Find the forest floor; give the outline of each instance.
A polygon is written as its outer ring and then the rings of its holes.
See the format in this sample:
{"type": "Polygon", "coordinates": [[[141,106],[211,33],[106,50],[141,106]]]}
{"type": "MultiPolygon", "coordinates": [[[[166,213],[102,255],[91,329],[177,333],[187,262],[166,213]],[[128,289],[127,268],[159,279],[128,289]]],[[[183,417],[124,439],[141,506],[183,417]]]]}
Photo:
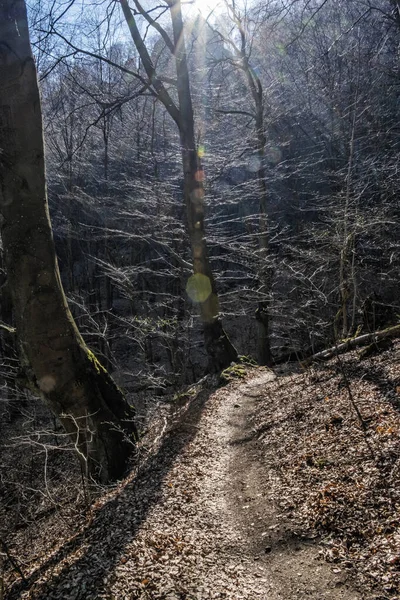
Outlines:
{"type": "MultiPolygon", "coordinates": [[[[239,600],[344,599],[349,600],[398,599],[400,574],[400,445],[400,343],[396,343],[391,350],[361,362],[355,352],[308,369],[286,367],[274,372],[266,369],[232,370],[230,376],[242,377],[215,391],[206,381],[174,400],[168,416],[157,415],[138,457],[139,465],[124,482],[100,495],[86,520],[77,523],[77,530],[71,537],[49,528],[46,554],[37,551],[31,561],[23,551],[24,533],[19,533],[8,546],[14,557],[24,555],[25,586],[11,564],[6,575],[6,598],[65,600],[197,600],[220,599],[239,600]]],[[[40,527],[46,532],[46,521],[40,527]]]]}

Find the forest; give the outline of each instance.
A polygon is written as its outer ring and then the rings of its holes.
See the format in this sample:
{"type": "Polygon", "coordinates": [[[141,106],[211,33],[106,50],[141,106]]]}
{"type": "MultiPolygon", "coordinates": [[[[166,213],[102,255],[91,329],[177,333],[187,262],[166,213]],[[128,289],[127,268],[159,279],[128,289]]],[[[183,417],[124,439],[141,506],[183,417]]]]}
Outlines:
{"type": "MultiPolygon", "coordinates": [[[[0,388],[0,598],[204,600],[210,598],[312,598],[396,599],[400,589],[400,498],[397,493],[400,419],[399,325],[400,235],[400,0],[0,0],[0,388]],[[312,436],[318,421],[325,435],[346,435],[332,452],[344,469],[346,451],[359,452],[375,498],[385,477],[390,491],[372,520],[390,522],[378,527],[394,536],[385,568],[378,550],[350,559],[349,530],[331,525],[328,540],[341,539],[350,569],[365,560],[372,574],[359,576],[363,589],[347,581],[321,591],[329,577],[323,569],[300,593],[294,583],[278,590],[253,587],[251,581],[233,589],[226,564],[220,592],[206,579],[194,590],[184,581],[167,589],[144,572],[126,594],[101,571],[104,588],[67,585],[57,571],[57,583],[41,580],[44,570],[69,561],[85,547],[85,532],[93,525],[101,541],[108,518],[123,532],[127,508],[114,508],[130,485],[147,511],[156,510],[165,483],[198,455],[189,448],[196,443],[222,481],[232,479],[232,490],[209,481],[199,487],[245,498],[237,486],[255,466],[233,448],[225,462],[236,466],[223,472],[224,435],[232,447],[258,432],[254,452],[278,461],[280,446],[288,455],[286,479],[274,483],[274,512],[267,513],[273,537],[261,552],[274,555],[279,499],[299,485],[322,486],[321,471],[334,460],[315,457],[328,442],[312,436]],[[315,481],[293,473],[305,413],[310,419],[300,460],[316,473],[315,481]],[[298,425],[279,441],[274,427],[293,418],[298,425]],[[261,445],[269,426],[276,447],[261,445]],[[224,411],[225,392],[229,396],[234,419],[224,411]],[[209,455],[212,431],[220,445],[209,455]],[[325,406],[307,404],[308,393],[325,406]],[[377,389],[382,396],[363,406],[377,389]]],[[[166,534],[161,525],[151,541],[132,535],[130,541],[159,557],[184,554],[184,534],[166,534]]],[[[310,510],[300,509],[302,527],[319,538],[328,526],[326,519],[312,521],[310,510]]],[[[264,466],[246,483],[252,500],[267,493],[264,466]]],[[[315,511],[333,502],[331,475],[315,511]]],[[[205,494],[185,483],[179,502],[205,494]]],[[[301,570],[295,549],[281,569],[301,570]]],[[[298,498],[284,503],[282,515],[300,505],[303,492],[297,489],[298,498]]],[[[330,548],[323,556],[335,563],[343,554],[330,548]]],[[[193,528],[216,530],[220,519],[193,528]]],[[[354,487],[360,491],[370,484],[355,478],[354,487]]],[[[349,481],[354,472],[341,471],[337,478],[349,481]]]]}

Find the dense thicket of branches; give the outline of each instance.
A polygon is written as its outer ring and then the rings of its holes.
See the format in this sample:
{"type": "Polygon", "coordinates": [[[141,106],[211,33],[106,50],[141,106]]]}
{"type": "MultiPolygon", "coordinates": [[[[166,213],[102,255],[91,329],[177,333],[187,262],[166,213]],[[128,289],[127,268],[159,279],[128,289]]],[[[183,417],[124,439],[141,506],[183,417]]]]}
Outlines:
{"type": "MultiPolygon", "coordinates": [[[[220,307],[228,333],[240,354],[257,356],[257,337],[266,335],[275,360],[288,354],[314,351],[329,343],[397,321],[399,268],[398,237],[399,88],[398,83],[400,28],[396,3],[389,0],[255,2],[246,9],[227,0],[207,19],[188,8],[184,10],[191,92],[194,106],[197,150],[204,164],[207,213],[206,232],[211,264],[219,290],[220,307]],[[261,325],[260,310],[268,314],[267,330],[261,325]]],[[[131,390],[158,393],[199,377],[207,364],[196,304],[186,290],[193,266],[183,203],[179,132],[154,87],[155,74],[174,102],[178,102],[172,31],[166,3],[158,7],[132,2],[133,15],[155,69],[153,80],[149,80],[117,3],[99,4],[81,14],[76,6],[65,12],[65,4],[41,5],[31,15],[43,99],[51,212],[62,274],[72,310],[88,343],[100,352],[109,367],[133,374],[141,374],[131,390]]]]}
{"type": "MultiPolygon", "coordinates": [[[[139,431],[145,429],[150,414],[163,414],[164,403],[211,367],[204,337],[204,303],[213,292],[212,321],[224,327],[233,349],[214,367],[219,368],[238,353],[266,363],[320,353],[319,359],[354,346],[356,339],[374,341],[372,351],[397,328],[376,336],[371,333],[399,322],[399,209],[400,105],[399,101],[400,33],[399,0],[253,0],[245,10],[239,0],[223,0],[208,18],[197,13],[193,4],[183,4],[188,81],[194,116],[192,138],[186,147],[197,170],[188,182],[182,169],[183,145],[179,112],[189,96],[177,91],[179,64],[184,49],[175,40],[169,12],[178,1],[129,0],[137,30],[135,45],[119,2],[40,0],[28,8],[42,99],[49,205],[61,276],[71,312],[85,341],[137,407],[139,431]],[[208,257],[212,282],[193,285],[193,265],[198,258],[195,236],[208,257]],[[192,199],[200,210],[200,230],[191,218],[192,199]]],[[[3,249],[0,255],[1,366],[0,425],[2,461],[0,522],[7,524],[7,534],[52,508],[61,499],[79,498],[82,510],[90,504],[90,491],[71,457],[73,445],[45,407],[18,385],[21,374],[13,330],[16,323],[3,249]]],[[[0,113],[0,138],[8,139],[7,120],[0,113]]],[[[0,42],[0,71],[4,53],[0,42]]]]}

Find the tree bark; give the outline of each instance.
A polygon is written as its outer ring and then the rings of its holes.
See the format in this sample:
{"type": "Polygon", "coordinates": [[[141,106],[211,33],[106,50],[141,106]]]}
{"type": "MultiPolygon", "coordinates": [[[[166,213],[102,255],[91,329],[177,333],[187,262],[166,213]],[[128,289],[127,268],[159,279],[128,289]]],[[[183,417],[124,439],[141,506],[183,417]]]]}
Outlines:
{"type": "Polygon", "coordinates": [[[190,239],[193,261],[193,269],[194,273],[192,280],[200,311],[204,331],[205,345],[209,360],[208,371],[217,372],[222,370],[238,359],[237,352],[227,336],[219,316],[219,304],[216,285],[210,264],[205,235],[204,171],[198,154],[194,129],[194,116],[192,103],[187,60],[184,30],[180,0],[170,0],[170,7],[174,42],[175,46],[175,58],[177,77],[177,91],[179,103],[179,128],[184,179],[184,195],[187,217],[187,226],[190,239]]]}
{"type": "Polygon", "coordinates": [[[41,109],[35,66],[30,46],[25,3],[21,0],[0,0],[0,210],[2,217],[1,229],[8,280],[11,293],[20,358],[29,386],[39,393],[70,435],[86,473],[98,480],[105,482],[122,476],[137,436],[134,420],[134,411],[107,372],[86,346],[72,318],[62,287],[55,251],[47,203],[41,109]]]}
{"type": "Polygon", "coordinates": [[[126,0],[119,0],[133,40],[147,75],[157,97],[162,103],[178,127],[180,139],[184,181],[184,196],[187,218],[187,228],[189,235],[193,260],[193,274],[188,283],[188,294],[199,306],[204,332],[205,345],[208,358],[208,371],[213,372],[221,371],[239,358],[237,352],[227,336],[219,316],[219,304],[215,280],[213,276],[209,260],[205,235],[204,220],[204,173],[197,150],[194,129],[194,116],[190,88],[181,5],[180,0],[168,0],[171,16],[173,35],[173,42],[159,24],[154,23],[138,2],[134,2],[137,9],[156,28],[175,57],[177,80],[178,107],[164,86],[162,81],[158,76],[154,65],[138,29],[134,16],[126,0]]]}

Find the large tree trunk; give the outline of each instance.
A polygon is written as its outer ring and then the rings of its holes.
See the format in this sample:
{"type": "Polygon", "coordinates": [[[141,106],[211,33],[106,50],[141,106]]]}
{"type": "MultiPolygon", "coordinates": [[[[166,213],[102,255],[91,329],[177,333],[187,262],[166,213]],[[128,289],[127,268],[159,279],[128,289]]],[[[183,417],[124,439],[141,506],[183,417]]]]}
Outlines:
{"type": "Polygon", "coordinates": [[[187,213],[187,226],[192,250],[194,275],[190,278],[187,288],[192,300],[199,304],[205,339],[209,371],[216,372],[226,368],[233,361],[237,360],[237,352],[224,331],[219,315],[219,306],[216,286],[209,261],[204,230],[204,175],[197,152],[194,130],[194,117],[191,96],[181,6],[180,0],[167,0],[171,14],[173,34],[173,42],[159,23],[155,23],[139,2],[135,1],[136,8],[156,29],[175,58],[177,75],[177,88],[179,108],[158,76],[155,67],[138,28],[132,11],[127,0],[120,0],[122,10],[145,71],[158,100],[160,100],[179,129],[184,177],[184,196],[187,213]]]}
{"type": "Polygon", "coordinates": [[[30,46],[25,4],[23,0],[0,0],[0,209],[2,216],[2,236],[9,287],[11,292],[21,362],[31,386],[38,391],[53,412],[60,420],[72,439],[86,472],[102,482],[117,478],[123,474],[136,437],[133,408],[126,401],[122,393],[82,340],[70,313],[61,284],[47,206],[41,110],[35,67],[30,46]]]}
{"type": "Polygon", "coordinates": [[[204,197],[203,172],[194,142],[194,130],[182,119],[181,141],[182,157],[184,173],[184,194],[187,211],[187,226],[190,239],[193,261],[193,276],[188,280],[187,290],[188,294],[199,306],[204,333],[205,345],[208,357],[208,371],[213,372],[219,372],[238,359],[237,352],[227,336],[219,316],[219,303],[215,281],[210,265],[205,237],[204,224],[204,197]],[[193,137],[190,135],[192,129],[193,137]]]}
{"type": "Polygon", "coordinates": [[[219,316],[219,304],[215,280],[211,268],[206,243],[204,221],[205,215],[204,192],[204,173],[197,149],[194,130],[194,118],[189,79],[184,32],[180,0],[170,0],[170,6],[174,41],[175,45],[175,57],[177,76],[177,90],[179,102],[179,128],[184,178],[184,195],[187,217],[187,226],[190,239],[193,261],[193,268],[194,274],[189,281],[188,286],[189,295],[199,304],[201,318],[204,330],[205,344],[209,362],[208,369],[214,373],[225,368],[238,358],[237,352],[227,336],[219,316]]]}

